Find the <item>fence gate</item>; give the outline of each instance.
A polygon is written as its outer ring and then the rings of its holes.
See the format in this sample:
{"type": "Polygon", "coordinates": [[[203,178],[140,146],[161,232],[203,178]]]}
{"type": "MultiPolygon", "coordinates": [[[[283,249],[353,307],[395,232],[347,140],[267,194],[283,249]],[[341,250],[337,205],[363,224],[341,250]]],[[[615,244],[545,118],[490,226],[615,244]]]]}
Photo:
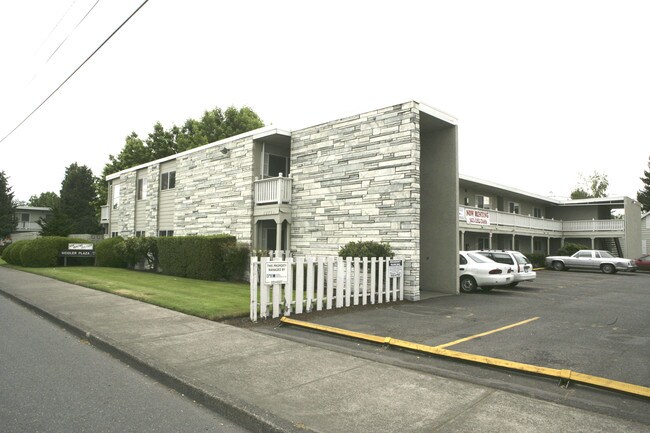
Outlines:
{"type": "Polygon", "coordinates": [[[258,317],[264,319],[269,317],[276,318],[282,315],[299,314],[310,311],[379,303],[403,300],[404,290],[404,259],[399,257],[395,258],[345,258],[332,256],[310,257],[285,257],[275,257],[251,258],[250,275],[250,319],[257,322],[258,317]]]}

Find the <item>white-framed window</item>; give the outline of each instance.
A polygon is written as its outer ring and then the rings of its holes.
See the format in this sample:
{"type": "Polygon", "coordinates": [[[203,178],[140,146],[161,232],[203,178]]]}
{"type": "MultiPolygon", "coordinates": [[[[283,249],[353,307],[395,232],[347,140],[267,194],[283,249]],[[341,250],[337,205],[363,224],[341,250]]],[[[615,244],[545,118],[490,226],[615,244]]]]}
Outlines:
{"type": "Polygon", "coordinates": [[[137,200],[143,200],[147,198],[147,179],[145,178],[139,178],[141,179],[137,179],[137,200]]]}
{"type": "Polygon", "coordinates": [[[116,210],[119,206],[120,198],[120,186],[118,183],[117,185],[113,185],[112,198],[112,208],[116,210]]]}
{"type": "Polygon", "coordinates": [[[480,237],[482,238],[478,238],[478,249],[481,250],[488,250],[490,249],[489,238],[485,237],[486,238],[480,237]]]}
{"type": "Polygon", "coordinates": [[[515,202],[509,202],[509,211],[510,213],[519,214],[520,212],[520,207],[519,203],[515,202]]]}
{"type": "Polygon", "coordinates": [[[481,195],[476,195],[476,207],[486,209],[491,209],[490,204],[490,197],[481,195]]]}
{"type": "Polygon", "coordinates": [[[111,232],[111,237],[118,237],[119,235],[119,233],[117,232],[111,232]]]}
{"type": "Polygon", "coordinates": [[[145,237],[146,235],[145,231],[135,231],[135,237],[145,237]]]}
{"type": "Polygon", "coordinates": [[[289,158],[285,156],[272,154],[268,153],[264,153],[264,164],[263,173],[264,177],[278,177],[281,172],[285,178],[289,173],[289,158]]]}
{"type": "Polygon", "coordinates": [[[536,218],[541,218],[543,217],[542,210],[541,208],[535,207],[533,209],[533,216],[536,218]]]}
{"type": "Polygon", "coordinates": [[[160,230],[159,233],[159,237],[172,237],[174,234],[174,230],[160,230]]]}
{"type": "Polygon", "coordinates": [[[174,171],[170,171],[161,174],[161,185],[160,189],[162,190],[166,190],[175,188],[176,179],[175,178],[176,172],[174,171]]]}

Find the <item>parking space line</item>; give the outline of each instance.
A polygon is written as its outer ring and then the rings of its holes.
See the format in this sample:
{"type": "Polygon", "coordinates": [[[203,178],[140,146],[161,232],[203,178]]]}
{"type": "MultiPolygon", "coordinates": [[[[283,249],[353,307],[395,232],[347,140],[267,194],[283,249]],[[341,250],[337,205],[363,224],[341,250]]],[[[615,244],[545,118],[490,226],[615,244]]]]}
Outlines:
{"type": "Polygon", "coordinates": [[[650,398],[650,388],[638,385],[617,381],[564,369],[558,369],[538,366],[495,358],[455,351],[443,348],[424,345],[396,339],[389,337],[381,337],[324,325],[320,325],[288,318],[282,316],[281,323],[287,324],[373,342],[446,357],[482,364],[537,374],[550,377],[558,378],[562,381],[573,381],[650,398]]]}
{"type": "Polygon", "coordinates": [[[496,329],[467,337],[447,343],[440,345],[435,346],[435,348],[444,348],[458,344],[467,341],[487,335],[491,334],[505,330],[528,323],[533,321],[539,319],[539,317],[534,317],[529,319],[509,325],[496,329]]]}

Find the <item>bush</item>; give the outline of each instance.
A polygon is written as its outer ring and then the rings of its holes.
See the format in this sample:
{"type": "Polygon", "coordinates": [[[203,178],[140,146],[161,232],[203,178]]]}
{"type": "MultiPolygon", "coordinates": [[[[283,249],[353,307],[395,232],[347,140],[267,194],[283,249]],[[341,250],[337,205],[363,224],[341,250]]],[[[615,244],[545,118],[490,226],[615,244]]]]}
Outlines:
{"type": "Polygon", "coordinates": [[[140,261],[147,261],[148,267],[155,270],[158,265],[158,247],[157,238],[151,237],[133,237],[125,240],[118,247],[124,259],[130,268],[134,268],[140,261]]]}
{"type": "Polygon", "coordinates": [[[575,252],[586,249],[589,249],[589,247],[581,244],[566,243],[565,245],[558,250],[556,255],[565,256],[570,256],[574,254],[575,252]]]}
{"type": "Polygon", "coordinates": [[[383,242],[379,243],[374,241],[361,241],[355,242],[353,241],[340,248],[338,255],[342,257],[393,257],[394,254],[389,244],[383,242]]]}
{"type": "Polygon", "coordinates": [[[244,274],[246,261],[249,252],[248,248],[237,245],[235,237],[230,235],[218,235],[213,236],[163,237],[158,239],[159,265],[164,274],[207,280],[225,280],[237,278],[244,274]]]}
{"type": "Polygon", "coordinates": [[[10,254],[10,252],[13,247],[14,243],[12,243],[5,246],[0,257],[1,258],[6,262],[6,263],[11,264],[9,256],[10,254]]]}
{"type": "MultiPolygon", "coordinates": [[[[65,237],[51,236],[47,236],[31,240],[23,246],[20,253],[21,265],[27,267],[54,267],[62,261],[59,257],[60,252],[68,249],[68,243],[86,243],[86,240],[65,237]]],[[[82,263],[81,260],[73,264],[82,263]]],[[[71,265],[70,260],[67,262],[71,265]]],[[[89,261],[86,259],[84,263],[89,261]]]]}
{"type": "Polygon", "coordinates": [[[3,255],[3,260],[12,265],[18,266],[22,266],[21,257],[20,259],[20,254],[25,245],[27,245],[31,240],[20,240],[12,243],[10,248],[7,249],[3,255]],[[4,257],[6,254],[6,258],[4,257]]]}
{"type": "Polygon", "coordinates": [[[542,253],[532,253],[530,254],[525,254],[528,259],[529,259],[533,266],[534,267],[541,267],[545,266],[545,261],[546,255],[542,253]]]}
{"type": "Polygon", "coordinates": [[[120,237],[113,237],[104,240],[98,243],[95,248],[96,254],[96,266],[106,267],[123,268],[127,267],[127,261],[126,261],[122,251],[124,239],[120,237]]]}

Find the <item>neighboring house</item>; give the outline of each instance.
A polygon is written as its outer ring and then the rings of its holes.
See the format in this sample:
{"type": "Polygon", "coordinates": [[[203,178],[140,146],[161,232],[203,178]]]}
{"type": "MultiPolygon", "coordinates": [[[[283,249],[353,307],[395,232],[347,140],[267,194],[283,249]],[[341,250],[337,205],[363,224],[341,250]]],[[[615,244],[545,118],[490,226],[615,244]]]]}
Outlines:
{"type": "Polygon", "coordinates": [[[641,254],[650,254],[650,212],[647,212],[642,215],[641,220],[641,254]]]}
{"type": "Polygon", "coordinates": [[[459,244],[465,249],[512,249],[527,253],[554,254],[566,242],[582,244],[593,249],[606,249],[619,256],[634,258],[639,256],[642,248],[641,233],[641,208],[638,202],[628,197],[611,197],[575,200],[558,200],[526,192],[510,187],[462,175],[459,178],[459,244]],[[614,218],[611,212],[616,209],[623,211],[622,218],[614,218]]]}
{"type": "Polygon", "coordinates": [[[37,221],[48,218],[51,213],[51,209],[47,207],[18,206],[16,209],[15,216],[18,224],[15,232],[10,235],[10,240],[13,242],[26,239],[33,239],[39,236],[41,228],[37,221]]]}
{"type": "Polygon", "coordinates": [[[458,219],[456,215],[458,191],[457,126],[454,118],[422,103],[412,101],[294,131],[265,127],[109,175],[108,202],[102,209],[101,221],[110,236],[175,236],[229,233],[256,249],[289,250],[298,255],[336,255],[340,247],[350,241],[371,240],[389,242],[396,254],[405,257],[405,299],[419,300],[421,290],[458,294],[458,219]]]}

